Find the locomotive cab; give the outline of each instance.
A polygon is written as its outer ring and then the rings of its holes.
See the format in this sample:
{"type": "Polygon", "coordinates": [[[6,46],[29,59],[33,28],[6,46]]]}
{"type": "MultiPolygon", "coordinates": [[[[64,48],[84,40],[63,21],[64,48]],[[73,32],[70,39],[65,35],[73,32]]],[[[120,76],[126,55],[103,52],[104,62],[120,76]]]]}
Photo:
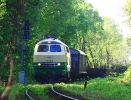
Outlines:
{"type": "Polygon", "coordinates": [[[71,70],[70,63],[70,52],[68,46],[59,40],[57,39],[51,38],[47,38],[49,39],[45,39],[37,43],[34,50],[34,63],[35,79],[38,81],[44,83],[49,83],[51,81],[58,80],[62,81],[60,80],[66,79],[70,77],[70,68],[71,70]]]}

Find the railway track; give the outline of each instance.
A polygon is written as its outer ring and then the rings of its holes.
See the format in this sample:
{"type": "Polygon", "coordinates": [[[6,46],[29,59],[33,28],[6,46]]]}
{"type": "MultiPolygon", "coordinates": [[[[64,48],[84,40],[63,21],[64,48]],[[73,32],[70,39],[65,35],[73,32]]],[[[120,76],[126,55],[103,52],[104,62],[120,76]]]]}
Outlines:
{"type": "Polygon", "coordinates": [[[27,97],[31,100],[35,100],[35,99],[31,97],[28,93],[28,92],[30,88],[28,88],[25,93],[27,97]]]}
{"type": "MultiPolygon", "coordinates": [[[[63,98],[65,98],[65,100],[78,100],[78,99],[65,95],[58,92],[54,90],[54,86],[52,86],[51,89],[54,93],[62,97],[63,98]]],[[[63,100],[63,99],[62,98],[62,100],[63,100]]]]}
{"type": "MultiPolygon", "coordinates": [[[[54,89],[54,88],[53,84],[52,86],[48,93],[47,94],[51,97],[48,97],[52,99],[50,100],[80,100],[75,98],[74,98],[60,93],[54,89]]],[[[29,95],[29,93],[28,92],[30,88],[28,88],[25,93],[27,97],[31,100],[37,100],[33,98],[29,95]]],[[[44,98],[43,97],[43,99],[44,99],[44,98]]]]}

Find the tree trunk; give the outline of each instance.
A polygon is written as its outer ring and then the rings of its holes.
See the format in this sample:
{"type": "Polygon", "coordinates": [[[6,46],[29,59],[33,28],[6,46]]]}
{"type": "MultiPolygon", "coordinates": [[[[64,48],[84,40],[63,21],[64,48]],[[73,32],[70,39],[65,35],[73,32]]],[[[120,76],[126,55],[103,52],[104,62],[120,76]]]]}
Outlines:
{"type": "Polygon", "coordinates": [[[92,67],[96,67],[94,65],[95,61],[94,60],[94,56],[91,49],[90,44],[88,47],[90,54],[92,58],[92,67]]]}
{"type": "Polygon", "coordinates": [[[110,57],[109,52],[106,46],[107,59],[107,68],[109,68],[109,61],[110,57]]]}

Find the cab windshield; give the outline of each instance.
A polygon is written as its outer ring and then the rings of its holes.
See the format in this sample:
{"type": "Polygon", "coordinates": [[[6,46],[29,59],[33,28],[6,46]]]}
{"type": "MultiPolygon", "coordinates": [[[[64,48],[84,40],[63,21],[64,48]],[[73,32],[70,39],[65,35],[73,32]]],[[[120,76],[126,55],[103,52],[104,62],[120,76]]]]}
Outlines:
{"type": "Polygon", "coordinates": [[[38,48],[37,52],[61,52],[62,50],[61,51],[61,46],[59,45],[39,45],[38,48]]]}
{"type": "Polygon", "coordinates": [[[47,45],[39,45],[38,50],[36,51],[41,52],[48,52],[49,50],[49,46],[47,45]]]}
{"type": "Polygon", "coordinates": [[[61,48],[60,45],[51,45],[50,48],[50,52],[61,52],[61,48]]]}

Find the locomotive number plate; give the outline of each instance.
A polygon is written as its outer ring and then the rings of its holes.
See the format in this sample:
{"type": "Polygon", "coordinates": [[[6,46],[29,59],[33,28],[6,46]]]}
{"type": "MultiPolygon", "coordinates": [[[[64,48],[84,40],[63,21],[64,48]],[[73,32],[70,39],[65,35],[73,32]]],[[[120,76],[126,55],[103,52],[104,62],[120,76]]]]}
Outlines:
{"type": "Polygon", "coordinates": [[[53,62],[53,60],[45,60],[45,62],[53,62]]]}

